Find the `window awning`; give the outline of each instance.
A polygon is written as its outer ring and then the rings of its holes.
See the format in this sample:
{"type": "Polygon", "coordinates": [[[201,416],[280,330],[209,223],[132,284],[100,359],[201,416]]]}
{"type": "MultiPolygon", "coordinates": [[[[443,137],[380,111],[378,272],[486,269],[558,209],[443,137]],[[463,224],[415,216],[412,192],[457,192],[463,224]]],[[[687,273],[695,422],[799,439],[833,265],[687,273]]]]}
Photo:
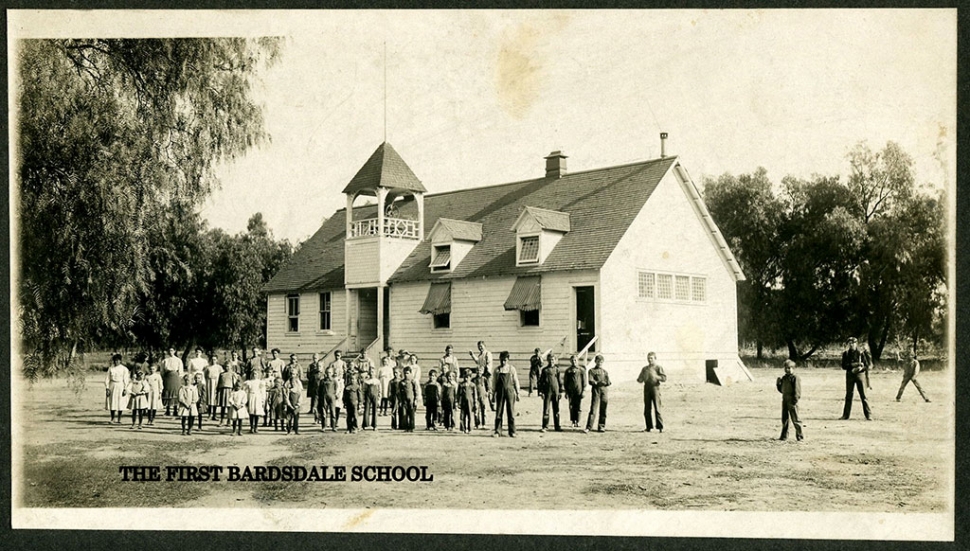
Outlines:
{"type": "Polygon", "coordinates": [[[432,283],[422,309],[418,311],[422,314],[429,314],[433,315],[446,314],[450,313],[451,309],[451,282],[444,282],[442,283],[432,283]]]}
{"type": "Polygon", "coordinates": [[[504,305],[505,310],[535,311],[540,309],[541,303],[541,276],[529,276],[525,277],[518,277],[504,305]]]}

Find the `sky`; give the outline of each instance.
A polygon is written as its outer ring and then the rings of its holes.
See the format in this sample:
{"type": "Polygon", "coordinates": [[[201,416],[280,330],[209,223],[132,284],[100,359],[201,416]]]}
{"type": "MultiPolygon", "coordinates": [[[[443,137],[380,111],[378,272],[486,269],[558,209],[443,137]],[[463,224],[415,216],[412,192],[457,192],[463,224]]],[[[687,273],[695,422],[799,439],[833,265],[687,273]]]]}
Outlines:
{"type": "Polygon", "coordinates": [[[403,11],[205,12],[15,12],[10,19],[14,36],[284,36],[282,56],[277,64],[261,73],[252,93],[263,106],[271,142],[218,169],[223,183],[201,208],[210,225],[238,233],[253,213],[261,211],[275,236],[297,242],[307,238],[346,201],[340,191],[386,137],[431,193],[543,177],[545,156],[557,149],[568,155],[568,171],[593,169],[659,157],[661,131],[668,132],[667,155],[677,155],[698,184],[707,176],[747,173],[762,165],[775,183],[787,175],[848,174],[847,151],[863,139],[875,150],[894,140],[913,157],[917,182],[948,189],[956,183],[956,10],[884,10],[403,11]]]}

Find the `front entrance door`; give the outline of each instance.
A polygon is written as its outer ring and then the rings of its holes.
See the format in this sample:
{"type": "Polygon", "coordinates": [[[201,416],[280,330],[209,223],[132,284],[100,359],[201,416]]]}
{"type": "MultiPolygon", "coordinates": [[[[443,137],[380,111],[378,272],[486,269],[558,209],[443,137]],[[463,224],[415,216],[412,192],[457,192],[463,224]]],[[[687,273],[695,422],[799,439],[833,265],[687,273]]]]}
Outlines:
{"type": "MultiPolygon", "coordinates": [[[[584,287],[575,287],[576,303],[576,333],[577,351],[581,351],[595,336],[595,316],[594,287],[590,286],[584,287]]],[[[595,342],[590,349],[591,352],[596,350],[595,342]]]]}
{"type": "Polygon", "coordinates": [[[378,334],[377,327],[377,288],[362,288],[357,290],[358,296],[358,307],[357,328],[358,340],[356,348],[359,350],[369,345],[376,339],[378,334]]]}

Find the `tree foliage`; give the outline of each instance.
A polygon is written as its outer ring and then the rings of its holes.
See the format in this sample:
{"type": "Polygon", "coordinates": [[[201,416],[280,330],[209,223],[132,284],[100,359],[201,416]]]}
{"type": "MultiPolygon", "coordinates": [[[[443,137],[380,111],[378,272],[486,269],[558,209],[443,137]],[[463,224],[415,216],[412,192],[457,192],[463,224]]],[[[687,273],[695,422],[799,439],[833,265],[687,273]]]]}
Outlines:
{"type": "MultiPolygon", "coordinates": [[[[151,237],[176,225],[218,184],[213,167],[242,154],[266,138],[261,111],[251,97],[252,81],[258,67],[276,58],[279,44],[275,39],[154,39],[146,40],[31,40],[18,42],[17,98],[19,142],[15,161],[18,189],[20,329],[28,375],[48,374],[71,367],[77,352],[94,346],[130,340],[140,298],[155,286],[160,252],[150,242],[151,237]]],[[[169,265],[188,274],[192,270],[173,261],[169,265]]]]}
{"type": "Polygon", "coordinates": [[[749,279],[739,287],[740,338],[756,344],[760,353],[763,346],[786,346],[791,359],[805,359],[825,345],[841,342],[847,335],[865,336],[874,358],[879,359],[887,343],[902,337],[910,340],[914,349],[924,337],[939,342],[946,301],[945,281],[946,253],[945,220],[942,196],[929,196],[917,190],[909,156],[892,141],[875,153],[863,142],[852,148],[848,156],[850,175],[845,183],[837,177],[815,176],[808,180],[785,177],[777,191],[764,170],[736,177],[727,174],[705,182],[705,201],[749,279]]]}

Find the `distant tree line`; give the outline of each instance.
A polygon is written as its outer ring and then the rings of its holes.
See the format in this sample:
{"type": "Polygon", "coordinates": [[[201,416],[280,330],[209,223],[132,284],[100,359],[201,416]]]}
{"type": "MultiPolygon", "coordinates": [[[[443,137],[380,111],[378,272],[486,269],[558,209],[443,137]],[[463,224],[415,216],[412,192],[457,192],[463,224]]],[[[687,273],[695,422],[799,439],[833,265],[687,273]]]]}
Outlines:
{"type": "Polygon", "coordinates": [[[847,156],[850,172],[846,181],[837,176],[814,176],[807,180],[786,176],[777,187],[763,168],[737,176],[728,174],[704,180],[704,196],[707,206],[748,278],[739,285],[739,331],[742,342],[755,345],[760,358],[765,348],[787,348],[789,359],[804,360],[827,345],[843,343],[847,336],[855,335],[865,339],[874,359],[879,360],[888,344],[901,341],[915,352],[924,341],[940,345],[945,338],[947,245],[944,191],[918,187],[913,179],[911,158],[893,141],[877,152],[863,142],[853,147],[847,156]]]}
{"type": "Polygon", "coordinates": [[[249,221],[248,231],[232,236],[206,227],[196,210],[218,184],[215,168],[267,140],[261,107],[252,99],[251,87],[258,70],[271,64],[279,56],[279,39],[216,39],[139,39],[27,40],[16,43],[15,84],[18,138],[13,167],[19,184],[15,204],[19,336],[24,369],[29,378],[76,370],[80,353],[105,347],[156,350],[170,346],[240,346],[262,343],[266,303],[259,288],[291,253],[290,243],[275,241],[258,213],[249,221]]]}

